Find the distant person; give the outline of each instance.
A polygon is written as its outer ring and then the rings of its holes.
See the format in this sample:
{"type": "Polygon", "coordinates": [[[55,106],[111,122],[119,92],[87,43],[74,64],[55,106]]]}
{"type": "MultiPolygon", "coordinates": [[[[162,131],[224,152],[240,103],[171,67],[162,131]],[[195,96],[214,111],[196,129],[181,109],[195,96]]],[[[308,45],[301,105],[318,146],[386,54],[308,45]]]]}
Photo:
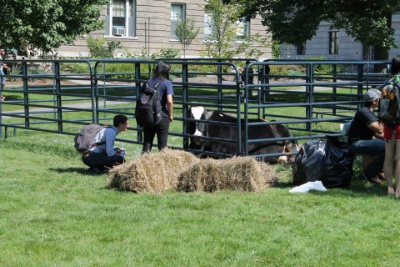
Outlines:
{"type": "MultiPolygon", "coordinates": [[[[269,65],[262,65],[262,67],[259,73],[258,74],[258,79],[260,84],[269,84],[269,79],[270,69],[269,65]]],[[[269,94],[269,86],[263,86],[262,89],[263,94],[266,98],[269,94]]],[[[268,60],[267,59],[262,62],[268,62],[268,60]]]]}
{"type": "Polygon", "coordinates": [[[355,115],[354,119],[351,124],[348,135],[348,140],[351,147],[355,154],[369,155],[371,159],[369,164],[362,171],[363,176],[371,183],[382,184],[383,173],[382,173],[385,154],[385,142],[383,139],[383,125],[379,123],[373,111],[378,107],[381,96],[381,92],[377,89],[369,89],[365,95],[365,106],[358,110],[355,115]]]}
{"type": "Polygon", "coordinates": [[[95,138],[94,143],[103,143],[90,149],[89,152],[84,154],[82,158],[84,164],[90,167],[90,171],[97,173],[101,173],[114,166],[120,164],[124,163],[124,158],[123,151],[113,145],[115,141],[117,135],[121,132],[126,131],[129,126],[128,118],[124,115],[116,115],[113,119],[113,126],[107,127],[100,131],[95,138]]]}
{"type": "Polygon", "coordinates": [[[149,87],[153,87],[159,82],[157,89],[159,93],[161,102],[163,119],[161,121],[158,125],[151,127],[143,127],[144,137],[144,141],[143,146],[142,153],[151,152],[153,143],[156,133],[157,135],[157,141],[158,149],[161,150],[167,147],[168,136],[170,124],[173,120],[173,99],[174,93],[172,83],[169,79],[170,67],[169,65],[162,61],[159,61],[154,70],[154,74],[152,78],[148,81],[149,87]]]}
{"type": "MultiPolygon", "coordinates": [[[[254,73],[253,69],[248,65],[250,65],[250,61],[246,61],[246,65],[241,74],[241,78],[244,84],[247,85],[252,85],[254,84],[253,79],[254,81],[254,73]]],[[[252,89],[249,89],[248,92],[248,99],[252,99],[253,95],[252,93],[252,89]]]]}
{"type": "MultiPolygon", "coordinates": [[[[262,69],[261,67],[259,74],[258,72],[258,78],[260,83],[264,84],[268,84],[269,83],[269,79],[270,69],[269,65],[262,65],[262,69]]],[[[263,62],[268,62],[268,60],[264,60],[263,62]]]]}
{"type": "MultiPolygon", "coordinates": [[[[384,126],[385,152],[384,172],[387,185],[388,193],[390,195],[395,195],[396,198],[400,198],[400,123],[385,123],[384,126]],[[396,179],[395,185],[396,187],[394,191],[393,184],[393,174],[396,179]],[[393,170],[393,163],[395,167],[393,170]]],[[[400,55],[396,55],[392,60],[390,72],[390,77],[388,81],[385,81],[385,85],[383,88],[383,95],[391,95],[391,92],[396,92],[391,90],[395,83],[399,83],[400,77],[400,55]]],[[[398,109],[396,107],[393,113],[397,113],[398,109]]]]}
{"type": "MultiPolygon", "coordinates": [[[[5,58],[5,50],[4,48],[0,48],[0,72],[1,88],[2,92],[5,88],[6,81],[6,77],[5,75],[9,73],[11,70],[11,68],[4,62],[5,58]]],[[[5,100],[5,96],[2,94],[0,94],[1,96],[1,101],[3,101],[5,100]]]]}

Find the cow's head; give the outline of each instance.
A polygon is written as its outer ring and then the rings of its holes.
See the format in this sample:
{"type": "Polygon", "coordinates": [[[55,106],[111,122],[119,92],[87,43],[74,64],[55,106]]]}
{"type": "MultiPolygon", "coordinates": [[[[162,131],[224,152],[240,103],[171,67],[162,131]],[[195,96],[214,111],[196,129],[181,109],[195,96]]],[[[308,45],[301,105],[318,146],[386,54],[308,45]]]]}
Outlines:
{"type": "MultiPolygon", "coordinates": [[[[199,137],[199,138],[192,138],[192,140],[191,140],[196,146],[200,146],[204,139],[200,138],[200,137],[205,136],[207,136],[207,123],[203,122],[194,122],[190,121],[188,125],[189,134],[194,135],[199,137]]],[[[190,113],[190,117],[191,119],[200,120],[208,120],[212,114],[212,112],[213,111],[209,112],[202,106],[193,106],[189,108],[190,113]]]]}
{"type": "Polygon", "coordinates": [[[283,153],[295,153],[293,154],[279,157],[278,162],[281,163],[293,163],[297,153],[298,153],[299,149],[297,143],[297,141],[293,140],[286,140],[285,143],[283,151],[283,153]]]}

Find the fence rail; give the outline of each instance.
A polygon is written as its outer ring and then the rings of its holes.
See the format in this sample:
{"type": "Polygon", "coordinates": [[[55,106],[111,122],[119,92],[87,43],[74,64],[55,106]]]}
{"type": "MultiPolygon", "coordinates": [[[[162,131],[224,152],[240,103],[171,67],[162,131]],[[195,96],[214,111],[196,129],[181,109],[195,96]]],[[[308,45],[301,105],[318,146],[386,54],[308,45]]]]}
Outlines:
{"type": "MultiPolygon", "coordinates": [[[[351,61],[273,60],[259,62],[255,59],[217,59],[213,60],[181,59],[164,59],[172,66],[171,77],[175,91],[174,102],[174,123],[180,126],[169,134],[175,138],[172,147],[188,150],[191,136],[188,132],[188,124],[190,120],[189,107],[193,105],[202,105],[208,109],[236,114],[237,122],[231,127],[237,127],[239,140],[224,140],[228,142],[237,142],[238,146],[237,154],[248,155],[248,144],[267,140],[248,140],[249,118],[261,118],[265,120],[264,124],[284,124],[291,130],[294,139],[300,142],[309,139],[324,138],[326,134],[339,135],[339,124],[352,118],[355,112],[363,103],[363,94],[370,88],[380,86],[389,74],[370,72],[375,64],[390,64],[386,61],[351,61]],[[240,70],[246,61],[250,61],[250,66],[254,71],[254,84],[242,84],[240,70]],[[261,71],[268,66],[272,70],[267,73],[261,71]],[[242,123],[244,127],[243,137],[239,127],[242,123]],[[254,93],[252,98],[250,92],[254,93]]],[[[7,86],[2,92],[6,97],[6,101],[0,103],[0,136],[7,138],[9,129],[13,129],[13,136],[17,135],[17,129],[24,129],[62,134],[73,135],[85,124],[110,122],[115,114],[122,113],[134,119],[134,104],[142,84],[150,77],[156,61],[128,60],[11,60],[7,63],[14,69],[8,76],[7,86]]],[[[129,129],[136,135],[118,141],[142,145],[142,129],[133,122],[129,129]]],[[[249,73],[242,74],[247,80],[249,73]]],[[[262,157],[271,155],[257,155],[262,157]]]]}

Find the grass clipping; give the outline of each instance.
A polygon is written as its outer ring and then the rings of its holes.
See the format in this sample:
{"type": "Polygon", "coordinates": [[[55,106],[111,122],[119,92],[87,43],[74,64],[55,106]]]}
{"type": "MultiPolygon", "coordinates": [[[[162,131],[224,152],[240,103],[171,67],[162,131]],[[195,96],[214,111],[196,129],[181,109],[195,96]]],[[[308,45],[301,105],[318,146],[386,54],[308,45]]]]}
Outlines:
{"type": "Polygon", "coordinates": [[[150,193],[160,193],[169,190],[174,190],[190,192],[196,191],[203,192],[212,192],[222,190],[234,190],[244,192],[260,192],[273,183],[275,176],[274,168],[266,163],[260,162],[251,157],[236,157],[228,159],[199,159],[191,153],[180,150],[165,149],[161,152],[157,152],[147,153],[126,163],[113,168],[109,173],[109,184],[111,188],[139,193],[145,192],[150,193]]]}

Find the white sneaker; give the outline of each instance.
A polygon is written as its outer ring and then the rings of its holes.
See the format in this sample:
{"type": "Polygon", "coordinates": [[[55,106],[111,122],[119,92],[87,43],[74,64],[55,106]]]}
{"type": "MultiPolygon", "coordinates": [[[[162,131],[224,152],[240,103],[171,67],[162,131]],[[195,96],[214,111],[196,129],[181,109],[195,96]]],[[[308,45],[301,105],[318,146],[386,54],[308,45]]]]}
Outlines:
{"type": "Polygon", "coordinates": [[[312,182],[308,182],[299,186],[295,187],[288,191],[291,193],[306,193],[311,190],[323,191],[324,192],[328,190],[323,186],[323,185],[321,181],[316,181],[312,182]]]}

